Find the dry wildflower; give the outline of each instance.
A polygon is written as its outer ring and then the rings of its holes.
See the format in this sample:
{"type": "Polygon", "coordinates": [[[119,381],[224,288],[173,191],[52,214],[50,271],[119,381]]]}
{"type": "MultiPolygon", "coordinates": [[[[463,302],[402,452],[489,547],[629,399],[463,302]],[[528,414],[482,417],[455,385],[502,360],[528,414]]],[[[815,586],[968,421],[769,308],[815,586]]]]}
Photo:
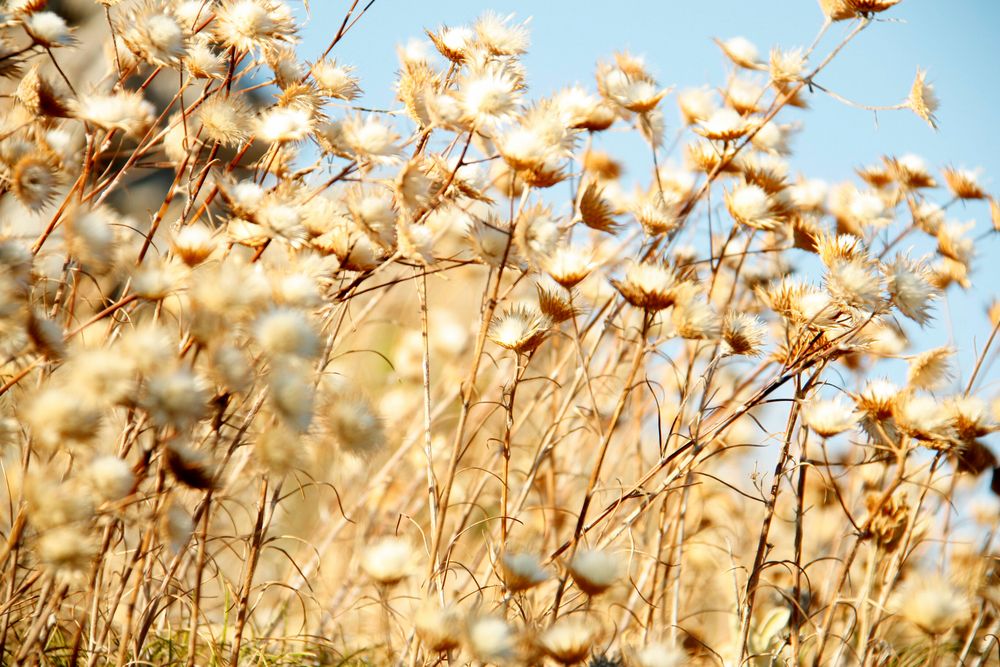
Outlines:
{"type": "Polygon", "coordinates": [[[769,72],[772,82],[781,87],[791,82],[799,80],[802,76],[806,63],[805,55],[801,49],[794,49],[785,51],[778,48],[773,48],[770,53],[769,66],[769,72]]]}
{"type": "Polygon", "coordinates": [[[566,289],[571,289],[588,277],[596,267],[592,251],[589,247],[584,247],[576,245],[560,245],[555,251],[544,263],[545,269],[548,274],[553,280],[566,289]]]}
{"type": "Polygon", "coordinates": [[[723,108],[715,111],[708,119],[701,121],[693,128],[695,132],[709,139],[728,142],[736,140],[748,133],[751,128],[750,123],[736,111],[732,109],[723,108]]]}
{"type": "Polygon", "coordinates": [[[763,345],[766,339],[766,327],[762,321],[754,315],[747,313],[729,312],[723,320],[721,334],[727,354],[747,356],[759,356],[763,345]]]}
{"type": "Polygon", "coordinates": [[[246,141],[250,135],[250,107],[241,95],[225,96],[215,95],[200,106],[198,113],[198,118],[202,125],[205,138],[210,141],[214,141],[224,146],[237,146],[246,141]]]}
{"type": "Polygon", "coordinates": [[[181,228],[173,237],[171,241],[171,248],[174,254],[178,257],[187,265],[192,267],[202,263],[217,249],[217,241],[211,230],[198,222],[181,228]]]}
{"type": "Polygon", "coordinates": [[[857,17],[857,11],[853,9],[849,6],[849,0],[819,0],[820,8],[830,21],[842,21],[857,17]]]}
{"type": "Polygon", "coordinates": [[[677,95],[677,100],[683,120],[686,125],[693,125],[708,120],[717,108],[716,100],[711,90],[707,88],[693,88],[681,91],[677,95]]]}
{"type": "Polygon", "coordinates": [[[665,643],[652,643],[632,652],[631,661],[637,667],[681,667],[689,662],[690,658],[682,649],[665,643]]]}
{"type": "Polygon", "coordinates": [[[658,311],[674,305],[678,299],[680,283],[674,270],[665,264],[653,262],[631,263],[627,266],[623,280],[612,280],[612,283],[627,302],[636,307],[649,311],[658,311]]]}
{"type": "Polygon", "coordinates": [[[190,40],[183,62],[186,70],[191,76],[201,79],[220,78],[224,76],[226,67],[223,55],[214,49],[211,40],[208,35],[199,33],[190,40]]]}
{"type": "Polygon", "coordinates": [[[262,113],[256,120],[255,133],[262,140],[268,143],[284,143],[300,141],[306,138],[314,128],[314,117],[309,109],[273,106],[262,113]]]}
{"type": "Polygon", "coordinates": [[[946,405],[931,396],[923,394],[900,394],[894,402],[892,413],[896,424],[903,433],[919,440],[928,441],[949,441],[953,434],[953,424],[951,415],[946,405]]]}
{"type": "Polygon", "coordinates": [[[912,190],[937,187],[937,183],[932,176],[925,162],[921,157],[911,154],[906,154],[898,158],[887,157],[883,158],[893,178],[901,187],[912,190]]]}
{"type": "Polygon", "coordinates": [[[510,70],[497,63],[488,63],[486,67],[475,71],[459,83],[457,96],[463,120],[474,127],[489,127],[511,119],[515,114],[520,103],[522,83],[510,70]]]}
{"type": "Polygon", "coordinates": [[[765,230],[772,230],[781,224],[781,213],[772,198],[764,188],[754,184],[743,184],[738,186],[724,195],[727,208],[734,219],[741,224],[754,229],[765,230]]]}
{"type": "Polygon", "coordinates": [[[99,455],[92,460],[87,468],[86,475],[95,493],[101,500],[114,502],[120,500],[130,494],[135,484],[136,479],[131,466],[124,459],[111,455],[99,455]]]}
{"type": "Polygon", "coordinates": [[[722,325],[721,319],[714,309],[705,297],[700,295],[679,299],[671,313],[671,321],[677,335],[683,338],[693,340],[713,340],[720,338],[722,325]]]}
{"type": "Polygon", "coordinates": [[[830,268],[825,277],[826,288],[835,301],[845,306],[856,308],[876,311],[882,307],[885,301],[884,294],[884,284],[881,276],[873,272],[870,264],[860,259],[836,261],[830,268]]]}
{"type": "Polygon", "coordinates": [[[341,389],[330,391],[317,413],[322,417],[323,427],[334,439],[343,451],[364,458],[373,456],[385,445],[386,439],[384,422],[369,399],[363,395],[341,389]]]}
{"type": "Polygon", "coordinates": [[[903,315],[922,325],[927,323],[932,317],[929,311],[933,303],[938,297],[938,292],[932,283],[930,271],[924,263],[914,261],[903,255],[897,255],[893,262],[882,267],[888,291],[893,304],[903,315]]]}
{"type": "Polygon", "coordinates": [[[578,86],[572,86],[561,90],[554,98],[554,105],[563,124],[568,128],[587,130],[594,132],[602,131],[610,127],[616,117],[616,113],[609,104],[578,86]]]}
{"type": "Polygon", "coordinates": [[[43,564],[62,578],[76,579],[84,577],[90,568],[92,560],[96,557],[98,549],[91,536],[78,526],[60,526],[46,531],[41,535],[35,548],[43,564]]]}
{"type": "Polygon", "coordinates": [[[314,356],[319,352],[320,340],[305,314],[300,311],[289,308],[277,308],[261,315],[254,325],[255,336],[262,349],[271,356],[290,355],[308,358],[314,356]]]}
{"type": "Polygon", "coordinates": [[[579,209],[582,222],[589,227],[596,230],[611,233],[616,231],[618,224],[614,217],[614,211],[610,204],[602,197],[602,193],[598,188],[597,184],[591,183],[585,190],[580,200],[579,209]]]}
{"type": "Polygon", "coordinates": [[[515,593],[524,591],[534,587],[548,579],[549,573],[543,568],[539,559],[536,555],[525,552],[505,552],[502,556],[500,562],[500,572],[505,585],[508,590],[515,593]]]}
{"type": "Polygon", "coordinates": [[[816,252],[825,267],[831,268],[841,261],[867,261],[867,254],[862,241],[857,237],[847,234],[840,234],[836,235],[824,233],[815,238],[816,252]]]}
{"type": "Polygon", "coordinates": [[[147,378],[141,403],[149,413],[154,422],[160,425],[170,425],[180,429],[188,427],[206,413],[209,396],[205,381],[184,367],[172,370],[162,370],[147,378]]]}
{"type": "Polygon", "coordinates": [[[946,634],[965,619],[970,610],[970,603],[966,595],[949,581],[939,576],[908,578],[897,590],[891,602],[894,611],[929,635],[936,636],[946,634]]]}
{"type": "Polygon", "coordinates": [[[640,223],[645,233],[651,236],[656,236],[670,232],[677,227],[679,220],[679,209],[681,205],[681,196],[675,194],[671,191],[666,191],[662,195],[656,190],[641,198],[631,207],[631,212],[640,223]]]}
{"type": "Polygon", "coordinates": [[[364,551],[360,562],[360,566],[364,573],[377,583],[384,586],[394,586],[411,574],[413,550],[410,544],[406,540],[395,537],[388,537],[379,540],[364,551]]]}
{"type": "Polygon", "coordinates": [[[14,92],[14,98],[33,114],[50,118],[60,118],[69,117],[71,113],[66,101],[64,94],[57,90],[51,82],[40,74],[40,65],[36,64],[29,69],[21,78],[14,92]]]}
{"type": "Polygon", "coordinates": [[[568,564],[569,573],[575,584],[585,593],[590,596],[598,595],[609,589],[621,576],[619,558],[613,554],[603,551],[586,549],[579,549],[568,564]]]}
{"type": "Polygon", "coordinates": [[[954,196],[960,199],[986,199],[988,195],[979,183],[979,175],[977,171],[966,169],[960,169],[952,167],[948,167],[943,170],[943,176],[947,186],[954,196]]]}
{"type": "Polygon", "coordinates": [[[455,27],[442,26],[437,32],[426,31],[427,35],[440,54],[454,63],[462,63],[475,43],[476,39],[475,32],[470,28],[465,26],[455,27]]]}
{"type": "Polygon", "coordinates": [[[879,13],[885,11],[900,2],[900,0],[843,0],[846,7],[860,14],[866,14],[879,13]]]}
{"type": "Polygon", "coordinates": [[[907,384],[913,389],[930,389],[939,388],[951,378],[951,360],[955,352],[954,348],[943,346],[925,351],[909,359],[909,366],[907,376],[907,384]]]}
{"type": "Polygon", "coordinates": [[[875,512],[870,524],[871,535],[880,549],[887,553],[893,553],[900,545],[905,535],[910,515],[910,508],[906,501],[905,495],[894,495],[880,506],[875,506],[878,498],[873,495],[867,498],[866,502],[869,512],[875,512]]]}
{"type": "Polygon", "coordinates": [[[968,265],[971,261],[975,253],[975,243],[965,235],[975,226],[975,221],[970,221],[966,223],[950,222],[941,225],[936,234],[939,252],[945,257],[953,260],[961,264],[968,265]]]}
{"type": "Polygon", "coordinates": [[[194,530],[194,523],[189,513],[180,504],[172,503],[160,514],[159,530],[166,542],[175,553],[179,552],[190,540],[194,530]]]}
{"type": "Polygon", "coordinates": [[[294,39],[296,28],[290,7],[282,0],[224,0],[215,8],[215,18],[211,25],[217,38],[225,47],[232,47],[240,51],[262,50],[266,48],[279,46],[283,42],[288,42],[294,39]]]}
{"type": "Polygon", "coordinates": [[[185,30],[163,1],[148,0],[145,3],[131,6],[117,18],[117,32],[131,51],[139,57],[156,66],[171,67],[178,65],[186,50],[186,41],[185,30]]]}
{"type": "Polygon", "coordinates": [[[61,16],[51,11],[41,11],[27,15],[22,19],[25,30],[35,43],[47,48],[70,46],[77,43],[72,30],[61,16]]]}
{"type": "Polygon", "coordinates": [[[838,399],[823,400],[819,399],[813,399],[806,402],[802,408],[802,416],[803,422],[819,435],[825,438],[837,435],[854,427],[860,418],[851,406],[838,399]]]}
{"type": "Polygon", "coordinates": [[[32,437],[40,444],[48,448],[55,448],[67,444],[87,442],[96,436],[102,417],[99,407],[94,401],[73,391],[68,387],[45,386],[27,402],[20,416],[26,425],[31,428],[32,437]]]}
{"type": "Polygon", "coordinates": [[[571,301],[571,293],[561,290],[545,288],[542,284],[536,285],[538,298],[538,307],[545,318],[553,325],[568,321],[580,313],[578,309],[574,307],[571,301]]]}
{"type": "Polygon", "coordinates": [[[123,91],[109,94],[82,95],[72,106],[76,117],[106,130],[119,130],[131,136],[141,136],[154,120],[154,106],[142,97],[141,93],[132,91],[123,91]]]}
{"type": "Polygon", "coordinates": [[[718,39],[714,40],[726,56],[737,66],[749,69],[756,69],[760,66],[759,57],[759,52],[756,46],[746,38],[737,36],[724,41],[718,39]]]}
{"type": "Polygon", "coordinates": [[[897,434],[893,416],[894,402],[899,391],[898,387],[886,379],[879,378],[874,380],[869,380],[859,393],[851,395],[862,414],[861,425],[872,439],[883,444],[895,445],[897,434]],[[890,442],[885,443],[885,438],[889,438],[890,442]]]}
{"type": "Polygon", "coordinates": [[[465,641],[469,651],[477,659],[485,663],[505,663],[514,657],[517,646],[517,635],[513,627],[501,618],[494,616],[483,616],[470,620],[465,630],[465,641]]]}
{"type": "Polygon", "coordinates": [[[511,24],[514,14],[509,14],[505,18],[494,12],[487,11],[477,19],[473,26],[479,46],[486,49],[490,54],[498,56],[510,56],[523,54],[527,51],[530,41],[527,25],[530,20],[520,24],[511,24]]]}
{"type": "Polygon", "coordinates": [[[561,617],[539,637],[539,643],[543,651],[556,662],[563,665],[572,665],[582,662],[590,653],[599,635],[599,627],[595,619],[578,614],[561,617]]]}
{"type": "Polygon", "coordinates": [[[312,76],[320,92],[332,98],[348,101],[353,100],[360,96],[362,92],[359,83],[359,79],[353,75],[354,68],[350,66],[340,65],[334,60],[322,59],[313,64],[311,68],[312,76]]]}
{"type": "Polygon", "coordinates": [[[14,164],[10,171],[9,180],[10,192],[27,208],[34,211],[44,208],[55,199],[57,189],[63,180],[57,165],[48,155],[25,155],[14,164]]]}
{"type": "Polygon", "coordinates": [[[537,349],[548,333],[549,323],[546,317],[540,312],[525,306],[515,306],[508,309],[491,322],[488,335],[493,342],[502,347],[520,353],[529,353],[537,349]]]}
{"type": "Polygon", "coordinates": [[[461,644],[461,628],[462,618],[458,610],[449,606],[442,607],[434,603],[426,602],[420,606],[415,618],[414,625],[417,635],[422,643],[431,651],[438,653],[454,650],[461,644]]]}
{"type": "Polygon", "coordinates": [[[215,481],[217,470],[210,458],[205,452],[193,449],[182,443],[176,441],[168,443],[164,450],[164,458],[167,468],[176,480],[188,488],[206,490],[215,488],[215,481]]]}
{"type": "Polygon", "coordinates": [[[345,121],[342,126],[343,138],[347,146],[357,154],[361,159],[378,161],[394,157],[400,150],[396,143],[399,137],[390,126],[384,123],[374,114],[366,117],[354,116],[345,121]]]}

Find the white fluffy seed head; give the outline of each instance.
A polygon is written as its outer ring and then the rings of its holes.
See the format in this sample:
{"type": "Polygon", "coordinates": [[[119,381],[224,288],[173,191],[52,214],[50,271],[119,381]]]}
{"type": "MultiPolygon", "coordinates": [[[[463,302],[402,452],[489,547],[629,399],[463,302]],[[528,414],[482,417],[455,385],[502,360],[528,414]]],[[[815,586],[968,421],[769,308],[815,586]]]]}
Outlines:
{"type": "Polygon", "coordinates": [[[568,566],[570,574],[577,586],[585,593],[592,596],[602,593],[611,587],[621,577],[621,560],[615,555],[601,550],[580,549],[574,556],[568,566]]]}
{"type": "Polygon", "coordinates": [[[381,539],[365,549],[362,555],[360,565],[365,574],[377,583],[384,586],[391,586],[397,584],[411,574],[413,549],[409,542],[403,539],[395,537],[389,537],[381,539]]]}

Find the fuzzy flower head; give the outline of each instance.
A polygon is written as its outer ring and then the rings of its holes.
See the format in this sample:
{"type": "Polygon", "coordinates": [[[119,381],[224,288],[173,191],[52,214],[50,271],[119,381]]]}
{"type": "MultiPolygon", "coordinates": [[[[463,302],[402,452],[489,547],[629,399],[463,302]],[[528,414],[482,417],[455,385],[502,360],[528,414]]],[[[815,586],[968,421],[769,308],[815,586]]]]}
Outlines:
{"type": "Polygon", "coordinates": [[[516,75],[507,68],[497,63],[488,63],[486,66],[472,73],[460,83],[458,97],[463,119],[468,123],[477,127],[490,126],[511,119],[520,105],[522,83],[516,75]]]}
{"type": "Polygon", "coordinates": [[[932,84],[926,82],[926,71],[918,69],[906,102],[907,106],[933,129],[937,129],[937,121],[935,114],[939,107],[940,103],[932,84]]]}
{"type": "Polygon", "coordinates": [[[495,12],[487,11],[477,19],[473,27],[479,46],[491,54],[497,56],[513,56],[525,53],[530,45],[530,36],[528,30],[529,20],[519,24],[513,23],[514,15],[501,16],[495,12]]]}
{"type": "Polygon", "coordinates": [[[915,576],[904,582],[895,595],[892,604],[893,609],[904,618],[929,635],[936,636],[945,634],[965,619],[970,611],[970,602],[967,596],[952,583],[944,578],[932,576],[915,576]]]}
{"type": "Polygon", "coordinates": [[[546,580],[549,576],[548,572],[543,568],[539,559],[536,555],[525,552],[505,552],[501,558],[501,573],[507,589],[513,592],[520,592],[534,587],[546,580]]]}
{"type": "Polygon", "coordinates": [[[322,59],[313,64],[311,72],[320,92],[332,98],[348,101],[355,99],[362,93],[358,78],[353,75],[354,67],[337,64],[335,60],[322,59]]]}
{"type": "Polygon", "coordinates": [[[269,47],[276,47],[282,43],[293,41],[296,29],[291,9],[283,0],[226,0],[215,9],[215,19],[212,24],[216,36],[224,46],[233,47],[240,51],[262,50],[269,47]]]}
{"type": "Polygon", "coordinates": [[[71,30],[64,19],[56,13],[49,11],[41,11],[30,14],[23,19],[24,28],[35,43],[47,48],[73,45],[76,41],[71,30]]]}
{"type": "Polygon", "coordinates": [[[849,405],[838,399],[813,399],[806,402],[802,408],[802,419],[807,426],[824,438],[835,436],[854,427],[860,418],[859,414],[854,411],[853,406],[849,405]]]}
{"type": "Polygon", "coordinates": [[[672,306],[677,302],[681,283],[672,268],[665,264],[656,262],[632,262],[626,269],[624,277],[620,280],[613,280],[612,283],[630,305],[649,311],[658,311],[672,306]]]}
{"type": "Polygon", "coordinates": [[[153,123],[155,110],[152,104],[144,99],[140,93],[132,91],[122,91],[117,93],[84,95],[74,104],[74,110],[77,117],[106,130],[119,130],[133,136],[139,136],[153,123]]]}
{"type": "Polygon", "coordinates": [[[406,540],[395,537],[387,537],[376,542],[365,550],[362,556],[360,565],[365,574],[377,583],[383,586],[392,586],[398,583],[411,574],[413,551],[412,547],[406,540]]]}
{"type": "Polygon", "coordinates": [[[177,18],[157,2],[133,7],[123,14],[118,24],[118,31],[126,45],[138,56],[155,66],[173,67],[179,64],[186,51],[186,40],[185,29],[177,18]]]}
{"type": "Polygon", "coordinates": [[[891,263],[883,266],[887,289],[893,305],[905,316],[922,325],[932,320],[931,309],[934,302],[939,296],[939,292],[932,282],[931,272],[924,263],[912,260],[904,255],[898,255],[891,263]]]}
{"type": "Polygon", "coordinates": [[[575,584],[586,594],[592,596],[602,593],[610,588],[621,576],[621,563],[618,557],[606,551],[579,549],[568,565],[569,572],[575,584]]]}
{"type": "Polygon", "coordinates": [[[544,632],[539,639],[540,646],[544,652],[556,662],[563,665],[573,665],[581,662],[588,656],[600,633],[600,627],[596,619],[585,617],[579,614],[562,617],[544,632]]]}
{"type": "Polygon", "coordinates": [[[500,346],[518,353],[526,353],[534,351],[541,343],[549,331],[549,323],[541,312],[525,306],[514,306],[495,318],[491,323],[488,333],[489,339],[500,346]]]}
{"type": "Polygon", "coordinates": [[[724,196],[728,210],[734,219],[741,224],[754,229],[769,230],[776,228],[781,221],[771,197],[763,188],[755,184],[740,184],[724,196]]]}

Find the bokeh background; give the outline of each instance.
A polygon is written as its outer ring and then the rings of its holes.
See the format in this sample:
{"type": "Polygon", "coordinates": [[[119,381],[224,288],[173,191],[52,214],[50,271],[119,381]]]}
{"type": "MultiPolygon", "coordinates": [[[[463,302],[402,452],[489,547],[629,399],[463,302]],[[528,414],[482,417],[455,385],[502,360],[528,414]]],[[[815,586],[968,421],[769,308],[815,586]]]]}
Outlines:
{"type": "MultiPolygon", "coordinates": [[[[849,99],[867,105],[892,105],[905,99],[918,66],[926,70],[942,102],[936,132],[908,110],[872,112],[850,107],[818,91],[808,96],[810,110],[784,112],[780,121],[799,120],[804,125],[793,141],[792,171],[833,182],[857,178],[853,169],[878,162],[883,155],[918,154],[934,169],[948,165],[982,169],[982,184],[1000,196],[1000,44],[995,37],[1000,24],[1000,3],[996,0],[903,0],[853,41],[817,79],[819,84],[849,99]]],[[[487,9],[529,20],[533,45],[523,60],[528,72],[529,98],[542,97],[575,82],[593,90],[594,63],[623,48],[644,57],[662,85],[676,87],[723,86],[731,68],[712,39],[744,36],[756,44],[764,58],[773,46],[808,48],[824,20],[817,0],[699,0],[695,2],[596,2],[589,0],[376,0],[331,53],[341,62],[353,65],[362,78],[364,106],[383,109],[398,108],[392,88],[397,65],[396,46],[423,37],[423,29],[470,22],[487,9]]],[[[905,325],[918,349],[951,342],[958,350],[959,383],[966,379],[991,330],[985,310],[997,295],[1000,278],[1000,256],[1000,234],[987,234],[991,226],[987,203],[976,202],[949,207],[949,217],[960,221],[977,220],[974,234],[980,237],[976,288],[965,293],[953,286],[938,309],[938,319],[921,332],[909,322],[905,325]]],[[[334,36],[353,0],[312,0],[308,4],[309,19],[299,49],[302,57],[315,60],[334,36]]],[[[650,177],[649,152],[633,131],[610,149],[626,164],[627,176],[644,182],[650,177]]],[[[832,25],[811,60],[816,63],[851,29],[847,22],[832,25]]],[[[681,123],[673,95],[662,102],[668,119],[667,142],[681,123]]],[[[1000,388],[996,364],[980,382],[993,396],[1000,388]]],[[[680,159],[676,149],[665,161],[680,159]]]]}

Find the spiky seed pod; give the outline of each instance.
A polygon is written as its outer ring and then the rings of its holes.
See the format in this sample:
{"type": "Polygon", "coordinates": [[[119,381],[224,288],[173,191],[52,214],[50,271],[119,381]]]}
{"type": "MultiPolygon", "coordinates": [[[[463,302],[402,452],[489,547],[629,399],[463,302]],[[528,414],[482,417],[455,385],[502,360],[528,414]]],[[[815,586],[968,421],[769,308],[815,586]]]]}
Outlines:
{"type": "Polygon", "coordinates": [[[682,283],[678,279],[674,270],[665,264],[652,262],[633,263],[627,267],[622,280],[611,280],[614,286],[630,305],[649,311],[659,311],[674,305],[677,301],[682,283]]]}
{"type": "Polygon", "coordinates": [[[757,185],[751,184],[744,184],[736,187],[730,192],[725,193],[724,198],[728,209],[734,220],[745,226],[762,230],[773,230],[781,224],[782,218],[774,201],[765,189],[757,185]]]}
{"type": "Polygon", "coordinates": [[[84,95],[74,102],[72,108],[76,117],[106,130],[118,130],[135,137],[141,136],[154,121],[154,106],[143,98],[140,92],[132,91],[121,91],[117,93],[84,95]]]}
{"type": "Polygon", "coordinates": [[[739,313],[730,311],[723,320],[721,335],[728,354],[747,356],[760,356],[766,337],[766,328],[763,322],[756,316],[748,313],[739,313]]]}
{"type": "Polygon", "coordinates": [[[943,170],[943,176],[947,186],[954,196],[961,199],[985,199],[988,195],[979,183],[979,176],[976,171],[951,167],[948,167],[943,170]]]}
{"type": "Polygon", "coordinates": [[[511,24],[514,14],[503,17],[493,11],[487,11],[477,19],[473,26],[479,46],[486,49],[490,54],[497,56],[513,56],[522,54],[526,52],[530,43],[530,39],[527,27],[528,21],[520,24],[511,24]]]}
{"type": "Polygon", "coordinates": [[[355,99],[361,95],[362,91],[359,85],[359,79],[353,75],[354,68],[350,66],[338,65],[335,60],[322,59],[313,64],[311,70],[312,76],[320,92],[329,97],[347,101],[355,99]]]}
{"type": "Polygon", "coordinates": [[[155,0],[130,6],[124,13],[120,14],[116,24],[117,33],[134,54],[153,65],[163,67],[176,67],[186,53],[186,33],[180,22],[164,3],[155,0]]]}
{"type": "Polygon", "coordinates": [[[278,47],[283,43],[294,41],[296,30],[295,22],[290,7],[282,0],[225,0],[215,9],[215,19],[211,25],[218,40],[226,47],[233,47],[241,52],[278,47]]]}
{"type": "Polygon", "coordinates": [[[581,312],[571,304],[571,295],[557,290],[549,289],[540,284],[536,284],[539,309],[545,318],[554,325],[570,320],[581,312]]]}
{"type": "Polygon", "coordinates": [[[39,155],[29,155],[24,156],[15,163],[10,171],[9,182],[11,192],[29,210],[38,211],[52,202],[63,179],[57,165],[51,156],[43,154],[39,155]]]}
{"type": "Polygon", "coordinates": [[[451,28],[443,25],[438,31],[434,32],[427,30],[426,34],[440,54],[452,62],[458,64],[464,61],[476,39],[474,31],[470,28],[464,26],[451,28]]]}
{"type": "Polygon", "coordinates": [[[934,301],[939,297],[938,291],[933,284],[930,270],[924,263],[914,261],[903,255],[897,255],[893,262],[882,267],[888,291],[893,304],[905,316],[922,325],[930,321],[932,317],[930,311],[934,301]]]}
{"type": "Polygon", "coordinates": [[[893,553],[898,549],[905,535],[910,513],[910,508],[906,501],[906,494],[898,494],[893,496],[880,506],[875,506],[878,499],[875,495],[868,496],[866,502],[869,512],[876,512],[870,522],[870,532],[878,547],[887,553],[893,553]]]}
{"type": "Polygon", "coordinates": [[[242,95],[236,95],[223,96],[218,94],[205,101],[198,110],[197,114],[203,128],[204,136],[207,140],[217,142],[223,146],[236,146],[241,144],[249,138],[251,113],[250,107],[242,95]]]}
{"type": "Polygon", "coordinates": [[[579,209],[582,222],[592,229],[609,233],[615,233],[619,225],[614,216],[614,211],[610,204],[604,199],[596,183],[591,183],[585,190],[580,200],[579,209]]]}
{"type": "Polygon", "coordinates": [[[542,342],[548,333],[550,324],[547,318],[540,312],[525,306],[518,305],[509,308],[491,322],[488,333],[489,339],[500,346],[518,353],[526,353],[533,352],[542,342]]]}
{"type": "Polygon", "coordinates": [[[951,379],[951,361],[956,350],[948,346],[943,346],[926,351],[910,358],[907,379],[908,386],[914,389],[933,389],[938,388],[951,379]]]}
{"type": "Polygon", "coordinates": [[[923,159],[915,155],[909,154],[898,158],[892,157],[884,157],[883,159],[894,181],[907,190],[914,190],[937,187],[937,183],[929,171],[923,159]]]}
{"type": "Polygon", "coordinates": [[[181,228],[173,237],[171,241],[171,248],[174,254],[180,258],[187,265],[193,267],[203,263],[214,252],[218,245],[216,239],[207,227],[199,223],[195,223],[181,228]]]}
{"type": "Polygon", "coordinates": [[[566,245],[557,247],[555,251],[544,263],[546,272],[553,280],[566,289],[571,289],[587,278],[596,266],[590,249],[579,246],[566,245]]]}
{"type": "Polygon", "coordinates": [[[52,83],[42,76],[40,72],[40,65],[36,64],[22,76],[14,93],[14,98],[33,114],[49,118],[65,118],[71,116],[71,111],[65,101],[64,96],[55,89],[52,83]]]}

